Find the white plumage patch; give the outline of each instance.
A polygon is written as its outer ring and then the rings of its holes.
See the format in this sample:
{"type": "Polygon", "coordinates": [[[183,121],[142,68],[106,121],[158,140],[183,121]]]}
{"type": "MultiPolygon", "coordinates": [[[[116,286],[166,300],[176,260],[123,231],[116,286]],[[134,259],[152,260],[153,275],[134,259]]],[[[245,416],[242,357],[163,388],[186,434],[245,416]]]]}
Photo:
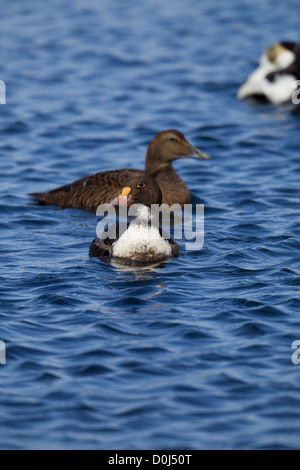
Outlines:
{"type": "Polygon", "coordinates": [[[149,209],[141,205],[138,211],[138,216],[130,225],[126,232],[112,245],[111,254],[116,257],[137,260],[149,260],[172,256],[172,250],[169,243],[161,237],[158,227],[149,224],[149,209]]]}
{"type": "Polygon", "coordinates": [[[295,77],[288,75],[282,75],[277,77],[273,83],[265,79],[262,84],[263,94],[267,97],[268,101],[276,105],[284,103],[291,100],[294,90],[293,85],[295,81],[295,77]]]}
{"type": "Polygon", "coordinates": [[[237,95],[240,100],[255,95],[264,95],[268,101],[276,105],[284,103],[290,100],[294,91],[293,84],[295,77],[288,75],[281,75],[277,77],[273,83],[266,78],[268,74],[282,70],[292,65],[295,59],[295,55],[292,51],[282,48],[282,46],[278,46],[278,52],[272,62],[270,59],[268,51],[262,56],[259,67],[253,72],[239,90],[237,95]]]}

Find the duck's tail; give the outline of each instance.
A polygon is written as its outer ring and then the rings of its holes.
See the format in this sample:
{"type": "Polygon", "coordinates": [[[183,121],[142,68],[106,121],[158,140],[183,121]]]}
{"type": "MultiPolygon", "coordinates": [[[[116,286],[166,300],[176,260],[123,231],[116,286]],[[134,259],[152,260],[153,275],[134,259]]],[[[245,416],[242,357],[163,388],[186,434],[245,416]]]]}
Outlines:
{"type": "Polygon", "coordinates": [[[49,199],[49,194],[47,193],[30,193],[29,196],[31,197],[37,202],[42,205],[46,205],[49,204],[48,197],[49,199]]]}

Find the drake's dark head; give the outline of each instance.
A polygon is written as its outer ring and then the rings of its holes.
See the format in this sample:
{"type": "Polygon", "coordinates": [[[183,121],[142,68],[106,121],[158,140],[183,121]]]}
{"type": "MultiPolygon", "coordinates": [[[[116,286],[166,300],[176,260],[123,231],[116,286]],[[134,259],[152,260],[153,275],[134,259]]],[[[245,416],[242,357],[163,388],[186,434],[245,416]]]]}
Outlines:
{"type": "Polygon", "coordinates": [[[141,204],[149,207],[153,204],[157,204],[161,205],[162,201],[162,195],[161,190],[159,186],[153,178],[149,177],[136,177],[128,182],[126,186],[117,197],[112,201],[112,205],[119,206],[125,204],[129,207],[136,204],[141,204]]]}
{"type": "Polygon", "coordinates": [[[203,159],[207,160],[211,158],[200,150],[190,144],[182,133],[176,130],[167,130],[156,135],[148,147],[146,162],[146,171],[149,175],[153,169],[157,171],[165,166],[170,164],[174,160],[186,158],[203,159]]]}

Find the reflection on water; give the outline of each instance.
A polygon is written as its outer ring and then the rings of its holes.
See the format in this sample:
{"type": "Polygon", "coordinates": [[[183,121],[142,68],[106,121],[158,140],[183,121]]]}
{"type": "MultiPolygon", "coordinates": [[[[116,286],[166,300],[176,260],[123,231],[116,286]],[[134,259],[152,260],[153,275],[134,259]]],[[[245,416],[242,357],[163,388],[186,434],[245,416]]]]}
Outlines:
{"type": "Polygon", "coordinates": [[[167,258],[162,261],[156,262],[143,263],[129,260],[127,259],[123,259],[111,257],[109,258],[102,258],[101,261],[108,264],[116,269],[121,272],[131,272],[136,274],[137,278],[142,279],[148,279],[153,278],[153,275],[157,274],[159,270],[163,269],[166,265],[166,263],[171,262],[173,258],[167,258]]]}

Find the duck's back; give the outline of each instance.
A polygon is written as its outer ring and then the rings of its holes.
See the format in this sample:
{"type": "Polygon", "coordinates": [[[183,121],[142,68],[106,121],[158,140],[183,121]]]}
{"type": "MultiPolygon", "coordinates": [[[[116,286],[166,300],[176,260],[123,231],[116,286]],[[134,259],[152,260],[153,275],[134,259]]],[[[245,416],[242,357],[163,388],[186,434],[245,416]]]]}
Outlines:
{"type": "Polygon", "coordinates": [[[109,203],[115,198],[130,179],[145,175],[144,171],[129,169],[109,171],[102,172],[86,177],[80,179],[68,185],[60,187],[48,193],[35,193],[31,195],[41,204],[56,205],[65,208],[73,208],[86,210],[92,212],[96,212],[99,205],[109,203]]]}
{"type": "MultiPolygon", "coordinates": [[[[146,175],[145,171],[130,169],[117,170],[101,172],[90,176],[84,177],[70,184],[58,188],[47,193],[36,193],[32,194],[35,200],[42,204],[58,206],[62,208],[71,208],[80,209],[96,213],[98,206],[102,204],[110,203],[119,193],[122,188],[133,178],[146,175]]],[[[153,177],[160,185],[163,195],[163,203],[171,206],[177,203],[182,205],[190,203],[190,193],[185,183],[177,174],[171,165],[169,170],[165,172],[161,172],[153,177]]]]}

